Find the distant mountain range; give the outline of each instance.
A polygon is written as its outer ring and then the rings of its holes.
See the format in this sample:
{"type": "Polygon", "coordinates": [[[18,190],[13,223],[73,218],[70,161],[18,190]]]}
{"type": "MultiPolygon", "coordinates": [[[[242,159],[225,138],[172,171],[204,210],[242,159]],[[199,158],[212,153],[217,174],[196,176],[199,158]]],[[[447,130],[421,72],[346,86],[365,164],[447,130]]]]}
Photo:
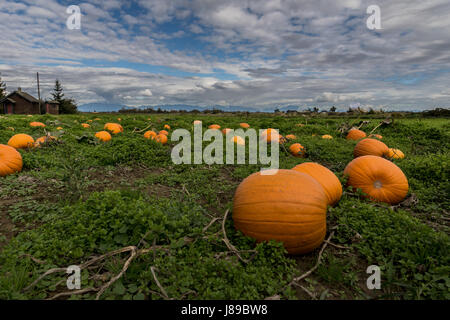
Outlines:
{"type": "Polygon", "coordinates": [[[116,112],[122,109],[144,109],[151,108],[155,110],[159,109],[167,111],[176,110],[183,110],[187,111],[198,110],[200,111],[208,109],[209,110],[216,109],[228,112],[246,111],[251,112],[261,111],[272,112],[276,109],[283,111],[294,110],[295,112],[298,108],[298,106],[290,106],[278,107],[274,106],[273,108],[262,110],[255,108],[246,107],[240,106],[225,106],[215,105],[204,107],[189,105],[182,104],[166,105],[146,106],[132,107],[125,105],[120,104],[98,103],[89,103],[78,106],[78,110],[82,112],[116,112]]]}

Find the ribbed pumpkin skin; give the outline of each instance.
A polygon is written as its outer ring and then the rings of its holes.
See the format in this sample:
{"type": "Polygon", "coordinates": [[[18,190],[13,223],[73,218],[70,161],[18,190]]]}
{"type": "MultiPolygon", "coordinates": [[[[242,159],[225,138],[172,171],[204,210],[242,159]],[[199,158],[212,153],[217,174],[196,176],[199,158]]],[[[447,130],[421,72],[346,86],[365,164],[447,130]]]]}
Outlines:
{"type": "Polygon", "coordinates": [[[403,152],[401,150],[393,148],[389,148],[387,156],[390,158],[395,159],[403,159],[405,156],[403,152]]]}
{"type": "Polygon", "coordinates": [[[366,137],[366,133],[361,130],[357,129],[353,129],[349,131],[346,138],[348,140],[358,140],[362,139],[366,137]]]}
{"type": "Polygon", "coordinates": [[[163,134],[159,134],[151,138],[154,140],[159,143],[163,144],[163,145],[167,143],[168,141],[167,135],[163,134]]]}
{"type": "Polygon", "coordinates": [[[305,153],[305,148],[299,143],[293,143],[289,148],[290,153],[296,157],[304,157],[305,153]]]}
{"type": "Polygon", "coordinates": [[[106,123],[104,127],[104,129],[109,131],[114,134],[117,134],[123,132],[123,128],[120,124],[114,123],[106,123]]]}
{"type": "Polygon", "coordinates": [[[342,188],[341,184],[339,180],[333,172],[327,168],[317,163],[308,162],[297,165],[293,169],[293,170],[307,174],[316,180],[323,188],[327,196],[329,205],[335,205],[340,199],[342,195],[342,188]]]}
{"type": "Polygon", "coordinates": [[[356,158],[362,156],[368,155],[372,155],[382,157],[388,155],[389,149],[387,145],[382,142],[378,140],[369,138],[366,138],[358,142],[354,149],[354,157],[356,158]]]}
{"type": "Polygon", "coordinates": [[[233,218],[236,229],[253,238],[259,242],[273,240],[282,241],[289,254],[300,254],[310,252],[316,248],[323,242],[326,232],[326,210],[327,198],[323,189],[318,182],[306,174],[290,170],[281,169],[274,175],[263,175],[259,172],[252,174],[241,182],[236,191],[233,202],[233,218]]]}
{"type": "Polygon", "coordinates": [[[22,157],[20,153],[14,148],[6,145],[0,144],[0,175],[1,177],[21,171],[23,164],[22,157]]]}
{"type": "Polygon", "coordinates": [[[156,132],[155,132],[151,130],[147,131],[144,134],[144,138],[149,139],[150,139],[157,135],[156,132]]]}
{"type": "Polygon", "coordinates": [[[101,141],[106,142],[111,140],[112,138],[109,132],[105,131],[100,131],[95,134],[95,137],[99,139],[101,141]]]}
{"type": "Polygon", "coordinates": [[[17,149],[21,149],[32,148],[34,145],[34,139],[30,136],[26,134],[17,134],[10,138],[9,142],[8,140],[8,145],[12,147],[17,149]]]}
{"type": "Polygon", "coordinates": [[[160,130],[158,134],[163,135],[164,135],[168,136],[169,134],[169,132],[165,130],[161,130],[161,132],[160,130]]]}
{"type": "Polygon", "coordinates": [[[396,204],[402,201],[407,196],[409,185],[406,177],[400,168],[390,161],[380,157],[369,155],[356,158],[348,164],[343,173],[348,176],[348,184],[354,188],[359,188],[373,200],[384,202],[391,204],[396,204]]]}

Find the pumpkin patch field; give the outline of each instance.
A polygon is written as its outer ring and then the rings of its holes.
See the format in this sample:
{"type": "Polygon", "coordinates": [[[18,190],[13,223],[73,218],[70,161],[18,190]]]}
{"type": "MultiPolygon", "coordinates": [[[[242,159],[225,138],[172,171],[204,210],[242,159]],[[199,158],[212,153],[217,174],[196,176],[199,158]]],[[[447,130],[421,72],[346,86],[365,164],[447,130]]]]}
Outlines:
{"type": "MultiPolygon", "coordinates": [[[[124,299],[128,300],[191,299],[333,299],[450,299],[450,243],[449,239],[450,203],[450,121],[446,118],[426,118],[416,115],[386,119],[386,115],[288,116],[274,114],[110,114],[42,115],[0,115],[0,299],[124,299]],[[267,164],[206,164],[175,164],[170,155],[179,142],[172,140],[172,133],[179,128],[194,133],[194,120],[205,131],[210,128],[232,141],[236,148],[248,148],[249,140],[236,135],[228,136],[228,129],[263,130],[261,137],[276,143],[279,151],[279,171],[273,175],[263,175],[260,171],[267,164]],[[80,273],[79,288],[68,289],[67,266],[78,266],[80,273]],[[379,267],[380,287],[373,288],[369,266],[379,267]]],[[[212,142],[202,141],[203,150],[212,142]]]]}

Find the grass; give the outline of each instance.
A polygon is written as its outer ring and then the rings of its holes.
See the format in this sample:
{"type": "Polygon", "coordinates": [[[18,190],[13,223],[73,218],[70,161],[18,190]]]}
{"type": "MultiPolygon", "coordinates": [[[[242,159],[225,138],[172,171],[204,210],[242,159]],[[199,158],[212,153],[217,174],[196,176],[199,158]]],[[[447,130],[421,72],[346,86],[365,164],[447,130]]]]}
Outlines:
{"type": "MultiPolygon", "coordinates": [[[[440,118],[423,119],[418,117],[395,119],[392,125],[380,127],[377,131],[389,147],[398,148],[405,152],[405,159],[393,161],[404,171],[410,185],[409,195],[418,199],[414,204],[393,208],[387,205],[370,202],[346,190],[338,205],[327,210],[328,229],[334,228],[336,234],[332,240],[338,247],[329,245],[317,270],[300,284],[309,291],[288,285],[294,277],[306,272],[316,263],[318,250],[306,255],[296,257],[287,255],[281,244],[274,242],[257,244],[234,229],[231,216],[225,224],[229,241],[251,262],[243,263],[222,241],[221,219],[227,209],[231,209],[234,190],[244,178],[260,169],[261,165],[173,165],[170,155],[174,142],[164,146],[143,138],[141,133],[133,133],[133,129],[151,127],[162,131],[164,124],[192,131],[192,120],[201,119],[205,130],[209,124],[218,123],[223,127],[236,128],[245,120],[255,129],[278,128],[283,135],[295,134],[297,139],[286,144],[298,142],[307,148],[307,158],[294,158],[280,148],[280,168],[289,169],[301,162],[316,161],[328,167],[345,183],[342,171],[352,159],[352,152],[356,142],[344,140],[338,130],[343,124],[352,125],[364,120],[369,121],[362,129],[369,133],[382,119],[350,117],[290,117],[259,115],[246,118],[230,115],[120,115],[124,132],[106,143],[99,143],[93,136],[107,122],[117,122],[117,115],[80,114],[63,116],[39,115],[30,117],[18,115],[0,117],[0,143],[5,144],[14,133],[27,133],[37,138],[45,134],[44,128],[29,128],[29,121],[46,122],[46,130],[58,137],[58,142],[28,151],[20,150],[24,163],[23,172],[0,179],[0,299],[43,299],[65,291],[66,274],[52,274],[29,290],[23,290],[49,268],[79,264],[95,256],[130,245],[136,245],[142,248],[158,245],[164,247],[139,256],[133,261],[125,274],[102,295],[101,299],[162,299],[161,286],[172,299],[261,299],[277,295],[284,299],[391,299],[449,299],[450,280],[448,227],[449,195],[450,132],[448,119],[440,118]],[[367,290],[365,269],[373,263],[381,268],[381,290],[367,290]],[[319,137],[324,134],[333,134],[334,140],[324,140],[319,137]],[[92,119],[91,128],[85,129],[80,124],[92,119]],[[154,267],[160,287],[156,283],[150,266],[154,267]]],[[[119,272],[128,256],[122,254],[105,260],[103,264],[82,272],[82,288],[98,286],[119,272]]],[[[95,291],[73,296],[68,299],[95,299],[95,291]]]]}

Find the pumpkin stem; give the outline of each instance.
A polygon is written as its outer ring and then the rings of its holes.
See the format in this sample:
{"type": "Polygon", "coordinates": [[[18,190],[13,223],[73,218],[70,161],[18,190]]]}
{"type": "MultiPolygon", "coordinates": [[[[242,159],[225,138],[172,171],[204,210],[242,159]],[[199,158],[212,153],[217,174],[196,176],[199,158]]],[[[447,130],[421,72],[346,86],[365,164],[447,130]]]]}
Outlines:
{"type": "Polygon", "coordinates": [[[379,189],[383,186],[382,185],[381,181],[377,180],[373,183],[374,188],[379,189]]]}

